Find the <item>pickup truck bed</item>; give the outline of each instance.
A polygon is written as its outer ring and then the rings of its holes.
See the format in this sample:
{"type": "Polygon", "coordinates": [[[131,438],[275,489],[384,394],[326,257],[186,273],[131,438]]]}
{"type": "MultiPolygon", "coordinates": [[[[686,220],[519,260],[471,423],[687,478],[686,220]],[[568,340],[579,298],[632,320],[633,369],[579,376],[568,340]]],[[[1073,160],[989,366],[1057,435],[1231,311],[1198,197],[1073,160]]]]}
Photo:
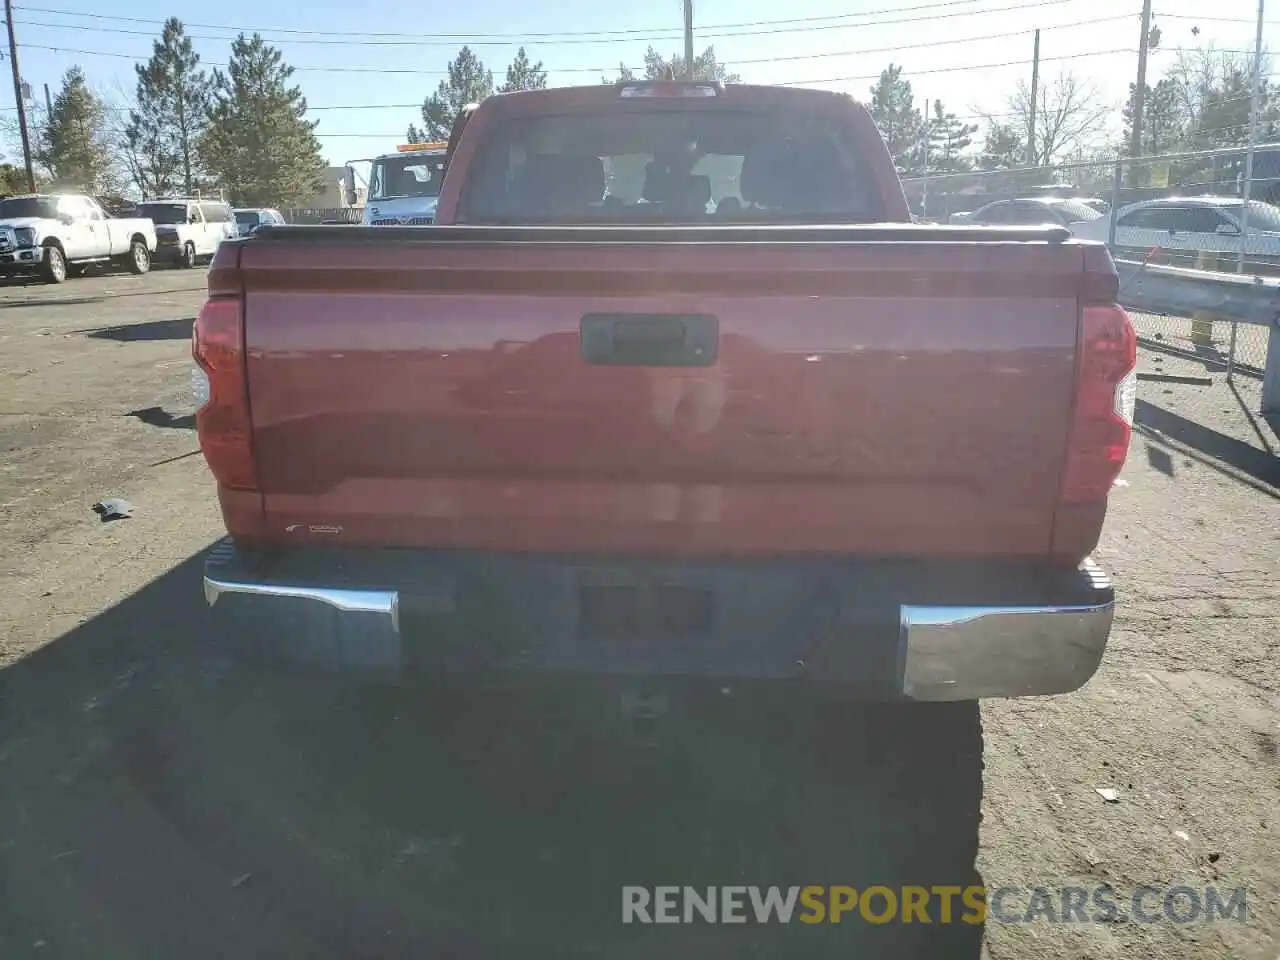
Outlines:
{"type": "Polygon", "coordinates": [[[802,678],[867,695],[941,699],[1067,692],[1095,671],[1111,624],[1112,588],[1086,557],[1095,544],[1129,430],[1112,412],[1133,344],[1106,249],[1069,240],[1065,231],[870,225],[829,227],[613,227],[269,228],[221,247],[210,274],[211,301],[197,324],[196,351],[214,386],[198,422],[232,539],[210,559],[205,595],[218,612],[261,627],[239,634],[290,658],[379,676],[467,668],[742,680],[802,678]]]}

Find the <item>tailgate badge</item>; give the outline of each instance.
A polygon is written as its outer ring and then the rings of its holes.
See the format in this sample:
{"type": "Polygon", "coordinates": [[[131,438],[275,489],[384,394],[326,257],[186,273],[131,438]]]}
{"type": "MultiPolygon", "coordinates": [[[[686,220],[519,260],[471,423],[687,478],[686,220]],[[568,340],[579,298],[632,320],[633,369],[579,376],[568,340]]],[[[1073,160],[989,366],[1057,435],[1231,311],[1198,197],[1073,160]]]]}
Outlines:
{"type": "Polygon", "coordinates": [[[299,523],[289,525],[285,528],[285,532],[290,533],[296,532],[300,529],[305,529],[305,532],[322,535],[340,535],[343,531],[343,527],[339,525],[327,525],[323,524],[315,525],[311,525],[299,523]]]}

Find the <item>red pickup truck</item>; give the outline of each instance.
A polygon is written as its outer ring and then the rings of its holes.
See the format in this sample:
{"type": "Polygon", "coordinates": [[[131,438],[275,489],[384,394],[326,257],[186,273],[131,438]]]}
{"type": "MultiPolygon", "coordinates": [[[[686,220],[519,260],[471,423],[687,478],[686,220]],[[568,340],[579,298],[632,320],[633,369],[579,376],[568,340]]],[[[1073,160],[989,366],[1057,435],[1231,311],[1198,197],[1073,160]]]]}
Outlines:
{"type": "Polygon", "coordinates": [[[756,86],[663,82],[546,90],[492,96],[459,124],[433,227],[268,227],[218,248],[192,347],[208,391],[196,420],[229,535],[208,557],[204,590],[228,637],[264,656],[372,677],[528,672],[643,679],[801,680],[854,697],[953,700],[1071,692],[1095,673],[1112,624],[1113,588],[1089,559],[1130,440],[1136,344],[1106,247],[1072,240],[1064,229],[914,226],[891,160],[867,111],[844,94],[756,86]]]}

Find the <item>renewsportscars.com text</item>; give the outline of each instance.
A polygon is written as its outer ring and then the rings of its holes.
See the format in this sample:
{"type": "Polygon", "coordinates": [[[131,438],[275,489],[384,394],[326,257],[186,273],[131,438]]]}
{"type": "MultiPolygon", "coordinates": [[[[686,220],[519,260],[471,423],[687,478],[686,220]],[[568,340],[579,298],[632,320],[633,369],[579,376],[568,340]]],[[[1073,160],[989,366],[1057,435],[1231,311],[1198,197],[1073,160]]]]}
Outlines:
{"type": "Polygon", "coordinates": [[[622,890],[622,918],[624,923],[786,924],[796,922],[811,924],[850,922],[951,924],[1016,923],[1190,923],[1232,920],[1243,922],[1247,917],[1246,891],[1241,888],[1221,890],[1215,887],[1143,886],[1126,893],[1109,886],[1045,888],[961,886],[871,886],[864,888],[813,885],[788,887],[728,886],[718,887],[624,886],[622,890]]]}

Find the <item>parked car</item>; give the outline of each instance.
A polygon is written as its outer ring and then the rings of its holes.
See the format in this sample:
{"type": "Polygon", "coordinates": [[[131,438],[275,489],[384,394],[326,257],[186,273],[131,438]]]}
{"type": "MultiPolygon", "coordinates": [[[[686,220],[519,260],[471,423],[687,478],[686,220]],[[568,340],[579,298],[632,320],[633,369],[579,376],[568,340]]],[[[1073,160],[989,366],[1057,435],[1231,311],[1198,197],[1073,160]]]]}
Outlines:
{"type": "Polygon", "coordinates": [[[1011,225],[1036,225],[1049,224],[1069,227],[1073,224],[1092,220],[1102,216],[1101,212],[1082,198],[1029,197],[1009,200],[994,201],[970,213],[952,215],[948,222],[957,223],[1011,225]]]}
{"type": "MultiPolygon", "coordinates": [[[[1244,200],[1235,197],[1204,196],[1148,200],[1121,207],[1116,214],[1114,255],[1123,259],[1143,259],[1152,248],[1160,247],[1163,262],[1186,266],[1218,267],[1233,266],[1240,253],[1244,200]]],[[[1244,248],[1246,262],[1267,272],[1275,272],[1280,266],[1280,208],[1261,201],[1251,200],[1249,206],[1248,235],[1244,248]]],[[[1089,223],[1073,225],[1072,230],[1080,238],[1107,241],[1111,219],[1105,217],[1089,223]]]]}
{"type": "Polygon", "coordinates": [[[277,225],[284,225],[286,221],[282,214],[277,210],[269,208],[235,208],[234,215],[240,235],[248,235],[260,226],[272,224],[277,225]]]}
{"type": "Polygon", "coordinates": [[[14,195],[0,201],[0,276],[34,273],[50,283],[62,283],[70,273],[78,273],[90,264],[118,264],[137,274],[147,273],[158,243],[155,227],[149,218],[109,218],[93,197],[79,194],[14,195]]]}
{"type": "Polygon", "coordinates": [[[208,558],[203,588],[229,648],[303,667],[395,680],[418,671],[467,678],[490,671],[614,678],[650,689],[676,677],[723,685],[772,680],[859,697],[955,700],[1070,692],[1094,674],[1112,625],[1113,589],[1090,559],[1131,437],[1136,335],[1116,296],[1116,271],[1105,246],[1074,241],[1063,227],[1012,230],[915,226],[881,137],[864,106],[826,92],[734,84],[659,82],[524,91],[484,100],[460,128],[432,226],[264,231],[221,247],[194,331],[200,440],[230,536],[208,558]]]}
{"type": "Polygon", "coordinates": [[[179,198],[147,201],[138,205],[139,213],[155,221],[158,241],[157,260],[162,263],[179,265],[188,268],[194,267],[203,259],[212,258],[222,241],[236,236],[238,232],[235,218],[229,205],[223,201],[179,198]]]}

